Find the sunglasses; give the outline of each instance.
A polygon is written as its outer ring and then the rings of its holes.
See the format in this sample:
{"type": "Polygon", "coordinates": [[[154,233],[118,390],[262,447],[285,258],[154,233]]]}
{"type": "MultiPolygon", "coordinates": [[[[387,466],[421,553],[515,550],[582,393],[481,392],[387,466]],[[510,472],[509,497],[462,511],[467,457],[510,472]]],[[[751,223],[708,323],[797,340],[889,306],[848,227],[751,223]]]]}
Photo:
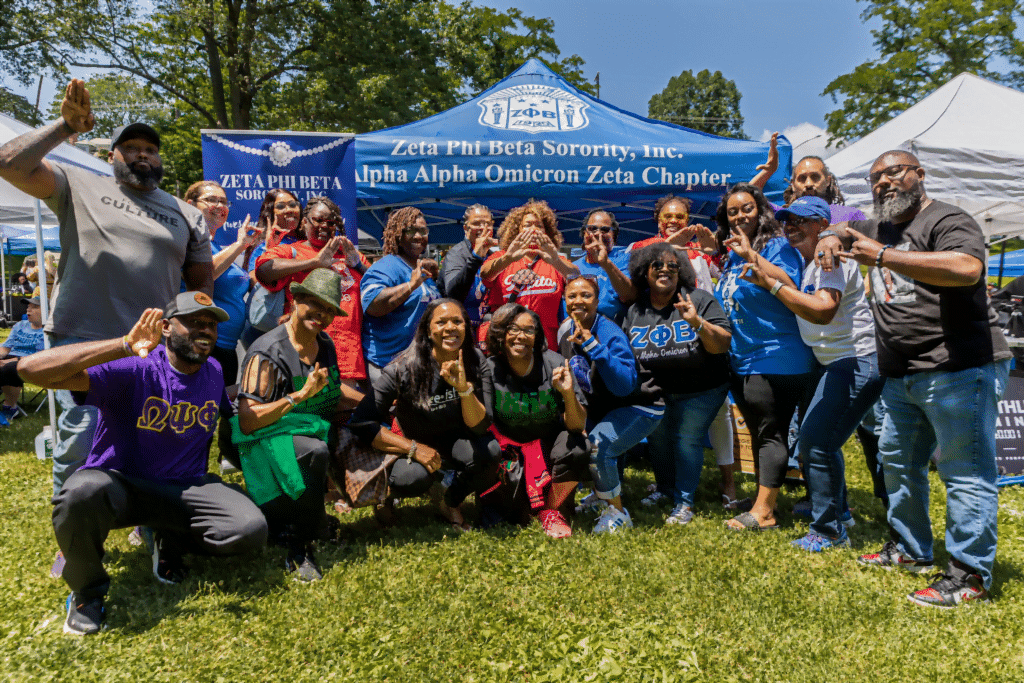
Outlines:
{"type": "Polygon", "coordinates": [[[872,187],[880,181],[883,175],[890,180],[896,180],[904,176],[907,170],[921,168],[913,164],[897,164],[889,167],[880,171],[871,173],[866,179],[867,183],[872,187]]]}
{"type": "Polygon", "coordinates": [[[277,210],[281,210],[299,208],[300,206],[299,202],[295,200],[283,202],[276,202],[273,207],[277,210]]]}
{"type": "Polygon", "coordinates": [[[666,262],[659,260],[651,262],[650,268],[653,270],[658,271],[666,270],[671,273],[678,273],[680,269],[680,264],[677,262],[666,262]]]}
{"type": "Polygon", "coordinates": [[[592,233],[600,232],[606,234],[612,232],[613,227],[609,226],[586,225],[585,228],[586,231],[592,233]]]}

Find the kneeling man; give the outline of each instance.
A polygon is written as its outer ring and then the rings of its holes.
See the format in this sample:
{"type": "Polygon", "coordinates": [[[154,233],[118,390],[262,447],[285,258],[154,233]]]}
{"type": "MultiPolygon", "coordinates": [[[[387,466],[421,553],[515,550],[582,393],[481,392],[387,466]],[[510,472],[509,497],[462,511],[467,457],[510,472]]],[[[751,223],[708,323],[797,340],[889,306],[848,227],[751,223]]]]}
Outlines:
{"type": "Polygon", "coordinates": [[[62,575],[72,590],[64,632],[87,635],[100,630],[104,617],[103,601],[110,579],[102,564],[105,538],[112,529],[142,526],[154,529],[153,566],[156,577],[166,583],[179,583],[185,576],[181,555],[188,551],[227,556],[256,550],[266,545],[267,527],[263,515],[241,489],[224,484],[217,476],[206,473],[209,450],[222,408],[229,410],[220,366],[208,357],[217,339],[217,324],[229,316],[201,291],[180,293],[163,311],[148,308],[129,333],[121,338],[61,346],[19,360],[18,372],[24,380],[46,388],[70,390],[79,405],[94,405],[101,415],[86,464],[73,474],[54,498],[53,522],[56,538],[66,560],[62,575]]]}

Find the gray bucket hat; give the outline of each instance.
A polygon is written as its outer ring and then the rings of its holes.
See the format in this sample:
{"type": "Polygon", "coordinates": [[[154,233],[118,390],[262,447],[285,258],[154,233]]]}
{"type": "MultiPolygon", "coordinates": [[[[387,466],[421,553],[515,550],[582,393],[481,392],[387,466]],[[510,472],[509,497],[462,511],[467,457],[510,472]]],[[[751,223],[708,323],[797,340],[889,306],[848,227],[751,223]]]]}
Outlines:
{"type": "Polygon", "coordinates": [[[348,314],[340,307],[341,295],[341,276],[333,270],[326,268],[316,268],[310,272],[302,283],[294,282],[288,288],[292,295],[303,294],[315,297],[329,307],[335,310],[338,315],[347,316],[348,314]]]}

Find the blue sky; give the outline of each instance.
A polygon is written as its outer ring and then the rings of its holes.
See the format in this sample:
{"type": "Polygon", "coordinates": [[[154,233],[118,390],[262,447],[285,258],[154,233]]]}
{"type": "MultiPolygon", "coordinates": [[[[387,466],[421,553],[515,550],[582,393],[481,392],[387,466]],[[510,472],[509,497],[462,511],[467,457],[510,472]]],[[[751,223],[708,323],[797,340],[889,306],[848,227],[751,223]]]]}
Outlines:
{"type": "Polygon", "coordinates": [[[584,74],[590,78],[601,72],[601,98],[621,108],[646,116],[648,100],[666,86],[669,79],[685,70],[716,70],[735,82],[742,96],[741,105],[746,135],[760,139],[764,130],[780,130],[807,122],[823,128],[825,114],[836,107],[829,97],[819,96],[830,81],[876,55],[869,29],[877,27],[877,20],[866,26],[859,17],[867,5],[848,0],[518,0],[478,0],[478,4],[505,10],[515,6],[527,15],[554,19],[555,37],[563,57],[576,53],[585,60],[584,74]]]}
{"type": "MultiPolygon", "coordinates": [[[[479,4],[506,10],[515,6],[528,16],[553,18],[555,25],[555,37],[563,56],[578,54],[585,60],[584,74],[591,79],[601,72],[601,98],[621,108],[646,116],[648,100],[666,86],[669,79],[687,69],[721,71],[724,76],[735,81],[742,95],[741,106],[745,132],[750,138],[761,139],[765,130],[784,130],[806,122],[823,128],[825,115],[836,106],[820,93],[831,80],[876,55],[868,27],[859,18],[866,4],[850,0],[510,0],[475,0],[479,4]]],[[[49,105],[58,84],[45,80],[42,97],[44,110],[49,105]]],[[[36,87],[24,88],[6,79],[6,84],[33,101],[36,87]]]]}

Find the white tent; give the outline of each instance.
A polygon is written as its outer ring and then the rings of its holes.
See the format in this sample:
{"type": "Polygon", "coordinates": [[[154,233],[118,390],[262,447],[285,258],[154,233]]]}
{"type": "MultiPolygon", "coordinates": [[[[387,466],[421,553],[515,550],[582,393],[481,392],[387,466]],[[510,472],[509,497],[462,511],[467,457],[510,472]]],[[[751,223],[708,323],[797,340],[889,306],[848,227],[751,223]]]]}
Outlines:
{"type": "Polygon", "coordinates": [[[972,215],[988,236],[1024,234],[1024,93],[963,72],[908,110],[829,158],[828,165],[837,178],[849,205],[870,211],[872,198],[865,178],[878,155],[888,150],[899,149],[910,151],[918,157],[926,171],[925,187],[929,197],[957,205],[972,215]]]}
{"type": "MultiPolygon", "coordinates": [[[[35,224],[35,199],[18,190],[4,180],[0,179],[0,223],[9,224],[35,224]]],[[[97,158],[78,148],[67,143],[63,143],[45,157],[49,160],[77,166],[101,175],[112,175],[111,167],[105,160],[97,158]]],[[[30,130],[32,127],[0,113],[0,145],[30,130]]],[[[56,217],[45,205],[41,203],[41,217],[44,225],[57,225],[56,217]]]]}

